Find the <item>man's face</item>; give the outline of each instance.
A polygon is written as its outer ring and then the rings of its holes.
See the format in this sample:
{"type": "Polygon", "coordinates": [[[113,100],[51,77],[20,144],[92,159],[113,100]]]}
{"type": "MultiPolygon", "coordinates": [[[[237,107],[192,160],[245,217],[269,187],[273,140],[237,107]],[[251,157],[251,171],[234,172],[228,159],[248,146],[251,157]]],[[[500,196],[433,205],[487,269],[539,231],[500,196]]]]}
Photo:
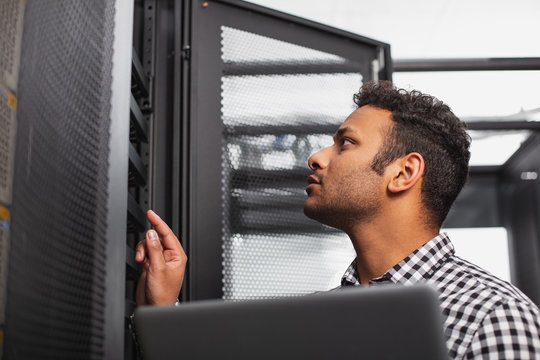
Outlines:
{"type": "Polygon", "coordinates": [[[304,206],[304,211],[307,216],[330,226],[345,230],[353,224],[362,221],[368,221],[378,213],[386,190],[383,178],[370,168],[374,157],[380,150],[386,133],[390,130],[393,123],[391,119],[391,112],[370,106],[363,106],[352,113],[339,128],[334,138],[334,144],[312,155],[308,161],[309,167],[315,172],[308,179],[309,184],[306,190],[308,197],[304,206]]]}

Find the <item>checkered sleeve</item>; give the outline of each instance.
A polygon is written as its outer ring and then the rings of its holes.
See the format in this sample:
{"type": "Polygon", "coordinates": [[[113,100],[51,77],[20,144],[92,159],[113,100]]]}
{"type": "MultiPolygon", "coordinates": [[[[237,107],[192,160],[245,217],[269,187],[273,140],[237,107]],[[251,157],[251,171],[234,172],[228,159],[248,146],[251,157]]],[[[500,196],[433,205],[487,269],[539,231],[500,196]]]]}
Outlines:
{"type": "Polygon", "coordinates": [[[537,309],[517,301],[511,300],[492,309],[485,318],[475,334],[470,345],[467,353],[464,359],[518,359],[522,360],[531,359],[540,359],[540,314],[537,309]]]}

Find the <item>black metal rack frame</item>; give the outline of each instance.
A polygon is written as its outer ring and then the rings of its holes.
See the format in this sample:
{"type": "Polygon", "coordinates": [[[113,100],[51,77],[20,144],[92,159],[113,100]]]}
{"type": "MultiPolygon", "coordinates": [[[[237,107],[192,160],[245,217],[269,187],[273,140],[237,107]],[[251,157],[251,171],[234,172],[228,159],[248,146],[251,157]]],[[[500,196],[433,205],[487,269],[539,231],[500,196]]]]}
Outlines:
{"type": "MultiPolygon", "coordinates": [[[[185,79],[184,84],[189,84],[189,91],[181,94],[182,103],[189,107],[182,118],[184,128],[188,131],[188,162],[183,165],[182,215],[181,232],[187,240],[187,248],[190,259],[184,290],[186,299],[220,298],[222,294],[222,251],[220,242],[222,221],[221,204],[221,168],[216,165],[221,163],[222,133],[226,131],[236,134],[253,132],[271,132],[275,129],[241,127],[225,128],[218,120],[220,116],[221,74],[247,75],[277,73],[302,73],[350,71],[351,63],[336,65],[313,63],[305,67],[283,64],[278,67],[268,67],[273,64],[258,63],[244,64],[240,67],[233,63],[221,63],[219,26],[230,26],[302,46],[338,55],[351,60],[365,79],[391,79],[391,63],[383,59],[390,59],[390,50],[387,44],[241,1],[218,1],[196,1],[186,2],[183,15],[184,24],[189,24],[190,35],[180,47],[189,51],[188,59],[184,58],[184,73],[190,77],[185,79]],[[379,59],[383,60],[376,72],[373,71],[372,62],[379,59]]],[[[324,127],[321,131],[332,133],[336,130],[324,127]]],[[[299,177],[304,180],[304,172],[299,177]]]]}

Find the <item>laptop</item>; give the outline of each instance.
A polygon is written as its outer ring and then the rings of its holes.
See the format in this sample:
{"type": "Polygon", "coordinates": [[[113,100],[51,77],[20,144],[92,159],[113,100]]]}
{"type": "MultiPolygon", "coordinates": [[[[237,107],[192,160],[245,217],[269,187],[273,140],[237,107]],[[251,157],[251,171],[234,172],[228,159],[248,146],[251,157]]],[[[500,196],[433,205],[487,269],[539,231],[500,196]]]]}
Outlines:
{"type": "Polygon", "coordinates": [[[135,323],[144,360],[164,360],[173,359],[192,360],[205,359],[265,360],[306,359],[314,360],[341,359],[448,359],[440,307],[436,291],[425,285],[365,288],[346,288],[342,290],[305,296],[267,300],[229,301],[216,300],[187,303],[177,307],[167,306],[140,307],[135,312],[135,323]]]}

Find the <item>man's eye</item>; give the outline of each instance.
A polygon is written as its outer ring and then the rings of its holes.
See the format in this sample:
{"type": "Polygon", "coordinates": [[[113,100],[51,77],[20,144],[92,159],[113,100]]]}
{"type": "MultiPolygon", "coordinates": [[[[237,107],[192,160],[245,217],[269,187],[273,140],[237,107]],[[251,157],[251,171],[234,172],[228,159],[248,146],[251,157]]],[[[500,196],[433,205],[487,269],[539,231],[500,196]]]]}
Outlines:
{"type": "Polygon", "coordinates": [[[351,141],[345,138],[343,138],[341,142],[343,143],[341,145],[343,146],[351,144],[354,144],[351,141]]]}

